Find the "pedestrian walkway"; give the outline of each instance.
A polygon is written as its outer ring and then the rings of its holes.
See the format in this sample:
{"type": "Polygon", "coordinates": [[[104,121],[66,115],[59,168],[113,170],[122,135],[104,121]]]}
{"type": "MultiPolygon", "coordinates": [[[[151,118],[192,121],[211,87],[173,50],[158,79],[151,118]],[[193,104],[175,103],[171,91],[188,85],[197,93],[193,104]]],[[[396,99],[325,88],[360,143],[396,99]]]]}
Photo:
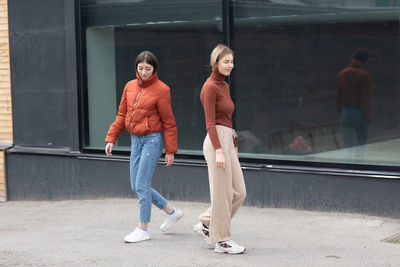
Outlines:
{"type": "Polygon", "coordinates": [[[103,199],[101,200],[79,200],[48,202],[11,201],[0,204],[0,266],[286,266],[400,266],[400,243],[389,243],[381,241],[400,232],[400,222],[393,219],[356,214],[334,213],[250,207],[243,207],[232,221],[233,239],[238,243],[247,247],[246,254],[237,255],[217,254],[203,244],[201,239],[191,231],[191,226],[197,222],[197,216],[209,206],[203,203],[179,202],[170,202],[175,206],[184,210],[185,216],[168,234],[160,233],[159,227],[164,218],[163,213],[154,207],[149,231],[152,239],[143,243],[129,244],[123,243],[123,237],[135,228],[138,216],[138,199],[103,199]]]}

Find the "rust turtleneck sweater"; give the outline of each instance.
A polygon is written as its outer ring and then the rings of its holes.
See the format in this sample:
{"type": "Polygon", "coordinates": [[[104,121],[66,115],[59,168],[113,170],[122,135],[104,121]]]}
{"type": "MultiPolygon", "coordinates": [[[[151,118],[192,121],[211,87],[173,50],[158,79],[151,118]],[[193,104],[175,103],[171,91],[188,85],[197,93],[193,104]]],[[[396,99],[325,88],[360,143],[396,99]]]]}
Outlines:
{"type": "MultiPolygon", "coordinates": [[[[225,76],[216,70],[213,70],[210,76],[206,81],[203,86],[200,94],[200,98],[205,112],[206,128],[210,139],[214,149],[218,149],[222,147],[221,146],[216,129],[215,125],[220,125],[232,128],[232,114],[234,110],[234,104],[230,96],[229,86],[227,82],[224,81],[225,76]]],[[[235,147],[236,143],[234,139],[235,147]]]]}
{"type": "Polygon", "coordinates": [[[366,70],[366,64],[361,61],[356,59],[352,59],[348,67],[344,69],[339,73],[338,82],[337,93],[337,97],[336,101],[339,114],[341,113],[343,107],[357,107],[361,108],[365,116],[366,121],[368,124],[372,122],[372,110],[371,105],[372,99],[371,80],[370,76],[366,70]]]}

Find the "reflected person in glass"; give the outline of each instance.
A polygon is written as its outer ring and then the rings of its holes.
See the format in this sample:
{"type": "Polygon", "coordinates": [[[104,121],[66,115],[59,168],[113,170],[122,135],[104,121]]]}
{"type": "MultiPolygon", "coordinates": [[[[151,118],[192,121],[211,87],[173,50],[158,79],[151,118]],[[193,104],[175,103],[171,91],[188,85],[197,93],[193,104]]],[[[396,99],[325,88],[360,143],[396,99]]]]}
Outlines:
{"type": "Polygon", "coordinates": [[[224,77],[229,76],[234,66],[234,53],[230,48],[224,45],[217,45],[212,52],[210,57],[210,61],[212,68],[212,73],[203,86],[200,94],[200,98],[204,109],[205,115],[207,133],[203,145],[203,152],[207,163],[209,179],[211,202],[211,207],[199,216],[200,222],[192,227],[194,232],[200,236],[209,245],[213,247],[215,252],[220,253],[238,254],[245,252],[245,247],[239,245],[231,240],[231,220],[242,204],[246,195],[246,189],[243,175],[238,158],[238,151],[236,139],[237,135],[234,129],[232,129],[232,114],[234,110],[234,104],[230,96],[229,86],[224,77]]]}
{"type": "Polygon", "coordinates": [[[143,51],[137,56],[135,61],[136,79],[129,81],[125,86],[116,118],[110,127],[105,140],[107,144],[105,150],[106,156],[111,156],[114,145],[118,137],[125,128],[131,135],[130,179],[132,190],[137,193],[139,200],[139,208],[140,212],[138,227],[123,239],[128,243],[134,243],[149,240],[150,236],[147,229],[150,221],[152,203],[167,214],[164,222],[160,227],[161,231],[166,232],[179,220],[183,217],[183,212],[178,209],[174,209],[160,193],[153,189],[151,185],[152,177],[158,161],[162,153],[163,144],[161,130],[164,134],[166,154],[165,161],[167,167],[174,163],[174,155],[177,151],[177,129],[171,106],[170,88],[157,78],[158,61],[154,54],[148,51],[143,51]]]}
{"type": "Polygon", "coordinates": [[[371,104],[372,100],[371,81],[370,75],[366,70],[366,65],[369,57],[367,49],[359,48],[354,53],[349,66],[340,71],[338,79],[337,94],[337,108],[340,115],[342,138],[342,147],[346,148],[365,144],[367,140],[367,131],[372,121],[372,112],[371,104]]]}

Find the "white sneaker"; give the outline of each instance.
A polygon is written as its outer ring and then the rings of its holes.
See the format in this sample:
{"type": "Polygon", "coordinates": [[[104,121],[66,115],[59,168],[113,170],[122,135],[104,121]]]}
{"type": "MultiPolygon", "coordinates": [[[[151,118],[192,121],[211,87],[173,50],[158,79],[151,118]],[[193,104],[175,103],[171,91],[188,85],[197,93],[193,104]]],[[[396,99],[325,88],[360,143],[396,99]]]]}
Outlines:
{"type": "Polygon", "coordinates": [[[198,224],[192,226],[193,231],[204,240],[206,244],[210,247],[214,248],[214,246],[210,243],[209,238],[209,229],[205,228],[202,223],[203,222],[199,222],[198,224]]]}
{"type": "Polygon", "coordinates": [[[231,240],[227,240],[229,241],[219,242],[216,243],[214,251],[218,253],[239,254],[242,253],[247,249],[245,247],[241,246],[240,246],[233,241],[231,240]]]}
{"type": "Polygon", "coordinates": [[[175,209],[175,212],[171,215],[169,215],[167,214],[165,219],[163,223],[160,227],[161,232],[165,232],[171,229],[174,224],[178,221],[184,216],[184,212],[178,209],[175,209]]]}
{"type": "Polygon", "coordinates": [[[138,228],[134,228],[136,229],[128,235],[126,237],[125,235],[124,241],[128,243],[135,243],[144,241],[149,240],[150,240],[150,236],[148,232],[146,231],[144,231],[138,228]]]}

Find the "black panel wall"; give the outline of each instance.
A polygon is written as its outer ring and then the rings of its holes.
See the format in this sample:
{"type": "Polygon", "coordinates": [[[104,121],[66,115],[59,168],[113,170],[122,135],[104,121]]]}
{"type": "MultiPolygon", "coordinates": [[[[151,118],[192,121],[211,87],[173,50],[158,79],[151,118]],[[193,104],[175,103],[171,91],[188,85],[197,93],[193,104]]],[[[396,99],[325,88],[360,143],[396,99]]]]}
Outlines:
{"type": "MultiPolygon", "coordinates": [[[[246,205],[328,211],[355,212],[396,218],[400,218],[400,183],[395,179],[381,179],[362,177],[297,173],[262,170],[244,170],[247,192],[246,205]]],[[[84,156],[65,156],[13,153],[7,152],[7,170],[9,198],[11,200],[53,200],[116,197],[133,197],[130,187],[128,157],[124,160],[110,160],[84,156]]],[[[209,191],[207,171],[206,166],[193,166],[177,165],[167,168],[160,164],[157,168],[153,180],[153,187],[170,200],[209,202],[209,191]]]]}
{"type": "MultiPolygon", "coordinates": [[[[133,196],[129,176],[129,159],[121,160],[80,155],[81,156],[70,156],[16,153],[8,150],[7,156],[8,196],[10,200],[52,200],[119,197],[124,198],[133,196]]],[[[209,195],[207,169],[203,167],[185,166],[175,166],[167,168],[160,164],[155,171],[152,184],[158,190],[168,199],[187,201],[209,201],[209,195]]]]}
{"type": "Polygon", "coordinates": [[[14,143],[18,146],[28,146],[52,148],[65,148],[69,150],[79,150],[78,112],[77,97],[78,93],[77,86],[76,42],[75,29],[75,1],[67,0],[20,0],[18,1],[9,1],[9,23],[11,66],[11,79],[13,106],[14,143]]]}

